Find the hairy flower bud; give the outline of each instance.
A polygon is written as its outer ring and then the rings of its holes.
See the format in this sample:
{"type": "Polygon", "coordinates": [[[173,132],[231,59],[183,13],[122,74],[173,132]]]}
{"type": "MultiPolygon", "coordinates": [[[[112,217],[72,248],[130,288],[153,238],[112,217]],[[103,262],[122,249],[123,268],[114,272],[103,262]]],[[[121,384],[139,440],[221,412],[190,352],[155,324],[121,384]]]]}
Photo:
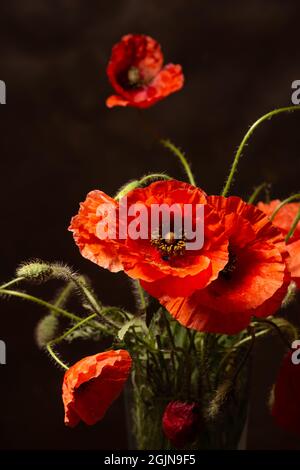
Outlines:
{"type": "Polygon", "coordinates": [[[194,441],[198,430],[201,419],[200,418],[200,412],[198,404],[194,403],[189,403],[177,401],[173,401],[168,404],[163,414],[162,423],[164,434],[171,442],[174,447],[178,448],[182,448],[194,441]]]}
{"type": "Polygon", "coordinates": [[[51,266],[44,262],[38,260],[33,262],[23,264],[17,268],[16,274],[18,277],[22,277],[26,279],[37,283],[41,283],[48,279],[51,275],[53,270],[51,266]]]}
{"type": "Polygon", "coordinates": [[[41,348],[45,347],[49,341],[53,340],[56,336],[59,324],[58,318],[52,314],[48,314],[38,322],[35,333],[37,345],[41,348]]]}

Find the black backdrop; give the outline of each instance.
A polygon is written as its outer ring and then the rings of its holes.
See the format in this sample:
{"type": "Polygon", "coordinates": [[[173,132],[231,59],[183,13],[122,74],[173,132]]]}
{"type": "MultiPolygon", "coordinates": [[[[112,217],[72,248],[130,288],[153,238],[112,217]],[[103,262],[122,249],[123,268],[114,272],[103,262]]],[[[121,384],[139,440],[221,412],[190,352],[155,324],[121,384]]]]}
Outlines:
{"type": "MultiPolygon", "coordinates": [[[[133,307],[128,282],[123,274],[113,275],[82,259],[67,230],[69,221],[88,191],[97,187],[112,195],[125,181],[152,171],[165,171],[180,179],[181,171],[173,157],[157,145],[146,129],[140,114],[134,109],[105,109],[105,99],[111,92],[105,72],[112,45],[124,34],[130,32],[147,33],[161,42],[166,60],[182,64],[186,78],[185,89],[144,112],[148,121],[186,150],[200,185],[209,193],[219,193],[229,168],[233,153],[248,125],[261,115],[274,108],[291,104],[291,82],[300,78],[299,51],[299,1],[222,1],[194,0],[116,0],[109,2],[98,0],[2,0],[0,8],[0,78],[7,84],[7,104],[0,107],[1,209],[1,253],[0,276],[3,281],[12,276],[16,265],[22,260],[36,257],[48,260],[63,260],[89,276],[104,302],[133,307]]],[[[1,304],[0,337],[7,343],[7,365],[0,367],[0,449],[73,448],[127,448],[125,420],[122,398],[109,410],[104,420],[91,428],[83,426],[70,430],[64,427],[60,391],[62,375],[37,348],[33,339],[33,330],[42,310],[24,302],[4,300],[1,304]]],[[[266,123],[255,133],[242,161],[234,192],[247,196],[257,183],[267,180],[273,182],[273,194],[282,197],[299,188],[299,134],[300,116],[295,113],[266,123]]],[[[248,443],[250,448],[296,448],[297,441],[273,426],[266,409],[265,400],[282,352],[278,341],[273,340],[256,349],[248,443]]],[[[65,353],[77,359],[87,352],[97,352],[100,346],[75,343],[65,353]]],[[[51,299],[55,285],[49,284],[47,289],[33,289],[51,299]]]]}

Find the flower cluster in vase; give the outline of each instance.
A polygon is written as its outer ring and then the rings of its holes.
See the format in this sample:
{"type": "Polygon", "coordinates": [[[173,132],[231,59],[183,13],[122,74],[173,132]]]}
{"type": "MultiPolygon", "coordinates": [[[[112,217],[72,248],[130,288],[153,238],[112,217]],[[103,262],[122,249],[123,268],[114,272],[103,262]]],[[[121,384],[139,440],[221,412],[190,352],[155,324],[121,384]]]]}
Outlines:
{"type": "MultiPolygon", "coordinates": [[[[98,189],[90,192],[71,221],[69,229],[82,256],[113,273],[122,271],[131,280],[137,308],[132,313],[119,306],[103,305],[86,277],[72,270],[66,265],[36,260],[19,265],[14,279],[0,286],[0,295],[21,298],[38,304],[49,312],[37,324],[36,337],[38,343],[64,371],[62,390],[66,426],[75,427],[81,420],[89,426],[102,419],[108,408],[130,380],[131,410],[136,446],[141,449],[196,448],[236,448],[246,419],[249,399],[248,387],[251,360],[254,344],[269,335],[278,334],[288,349],[269,400],[270,410],[276,422],[289,431],[299,433],[300,406],[297,401],[295,381],[300,382],[300,368],[292,362],[294,340],[298,339],[298,329],[286,318],[285,309],[291,303],[297,301],[297,290],[300,286],[300,194],[287,195],[286,200],[271,199],[268,183],[259,184],[247,201],[230,193],[239,161],[255,129],[265,121],[277,115],[299,110],[300,105],[273,110],[259,119],[249,129],[238,148],[223,189],[219,195],[208,195],[197,183],[184,153],[168,139],[162,139],[160,143],[180,161],[186,180],[179,181],[164,173],[148,174],[125,184],[113,197],[98,189]],[[89,339],[97,344],[103,339],[110,340],[111,346],[70,366],[65,363],[58,350],[62,341],[71,342],[76,338],[89,339]],[[52,303],[18,289],[19,285],[45,283],[52,279],[61,280],[62,286],[52,303]],[[68,303],[75,295],[79,300],[80,312],[69,311],[68,303]],[[125,204],[128,209],[125,217],[120,216],[125,204]]],[[[144,110],[182,88],[185,82],[181,65],[164,64],[160,44],[149,36],[127,34],[113,48],[106,72],[115,93],[106,100],[107,107],[130,106],[144,110]]]]}

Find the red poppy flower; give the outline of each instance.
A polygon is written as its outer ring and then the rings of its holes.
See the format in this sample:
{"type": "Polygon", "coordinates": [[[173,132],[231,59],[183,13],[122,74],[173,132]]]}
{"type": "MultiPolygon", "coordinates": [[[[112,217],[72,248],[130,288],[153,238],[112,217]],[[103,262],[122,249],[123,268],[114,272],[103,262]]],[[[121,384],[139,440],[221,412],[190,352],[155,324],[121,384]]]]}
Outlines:
{"type": "Polygon", "coordinates": [[[87,425],[92,425],[102,419],[108,408],[111,404],[119,395],[128,377],[130,370],[132,361],[129,353],[125,350],[112,350],[87,357],[85,357],[67,370],[64,377],[62,394],[65,411],[65,424],[71,427],[76,426],[82,419],[87,425]]]}
{"type": "Polygon", "coordinates": [[[300,240],[297,240],[287,246],[287,250],[289,254],[289,258],[287,260],[287,265],[292,277],[292,278],[295,282],[298,288],[300,289],[300,240]]]}
{"type": "Polygon", "coordinates": [[[134,220],[135,216],[129,216],[126,222],[117,224],[124,200],[120,200],[120,205],[100,191],[94,191],[89,194],[85,202],[81,204],[79,214],[72,219],[70,229],[74,234],[74,238],[83,256],[103,267],[115,271],[123,269],[131,278],[142,280],[142,284],[151,294],[158,296],[166,293],[170,295],[188,294],[201,287],[205,286],[215,278],[228,262],[228,242],[224,234],[224,227],[218,214],[207,202],[205,193],[201,190],[186,183],[173,180],[156,182],[144,188],[140,188],[132,191],[126,196],[127,206],[134,212],[142,205],[146,212],[149,223],[145,239],[141,238],[134,239],[129,236],[125,239],[120,238],[121,226],[126,224],[125,230],[126,234],[134,220]],[[191,213],[190,222],[194,227],[197,222],[197,205],[204,205],[204,243],[201,249],[186,249],[187,245],[184,235],[176,237],[172,231],[162,235],[160,222],[152,228],[152,208],[154,204],[160,206],[164,204],[168,207],[173,207],[184,212],[183,205],[188,204],[194,209],[191,213]],[[112,225],[116,225],[116,239],[108,238],[103,240],[97,237],[97,225],[104,221],[101,211],[101,206],[108,201],[112,201],[112,209],[117,208],[118,214],[116,218],[112,216],[112,225]]]}
{"type": "Polygon", "coordinates": [[[277,425],[289,432],[300,435],[300,429],[299,425],[300,419],[300,406],[299,401],[300,379],[300,365],[293,364],[292,359],[292,352],[289,352],[284,358],[280,367],[276,382],[273,390],[273,394],[271,406],[271,413],[277,425]]]}
{"type": "Polygon", "coordinates": [[[249,323],[252,316],[264,317],[272,314],[279,308],[286,293],[289,281],[289,274],[287,270],[285,261],[286,255],[284,240],[280,231],[271,224],[266,216],[254,206],[247,204],[237,197],[223,197],[213,196],[207,198],[208,203],[224,216],[225,232],[229,240],[229,261],[216,280],[211,283],[204,289],[197,290],[191,296],[162,296],[158,299],[178,321],[187,327],[202,331],[217,333],[234,334],[245,328],[249,323]]]}
{"type": "Polygon", "coordinates": [[[121,41],[114,46],[112,50],[112,54],[107,69],[107,74],[110,81],[117,94],[111,96],[107,99],[106,103],[109,108],[116,106],[131,106],[141,108],[147,108],[174,92],[182,88],[184,81],[182,70],[180,65],[169,64],[163,67],[163,56],[159,43],[147,35],[129,34],[122,37],[121,41]]]}
{"type": "MultiPolygon", "coordinates": [[[[288,242],[287,249],[289,256],[287,260],[287,265],[293,279],[300,289],[300,222],[299,222],[293,235],[288,242]]],[[[273,224],[281,230],[284,236],[286,236],[291,228],[300,208],[300,202],[295,203],[288,203],[280,209],[273,220],[273,224]]],[[[280,200],[274,200],[267,204],[260,202],[257,204],[259,209],[269,216],[273,214],[274,210],[278,207],[281,202],[280,200]]]]}
{"type": "MultiPolygon", "coordinates": [[[[294,202],[287,204],[280,209],[273,220],[273,224],[282,230],[283,234],[287,235],[297,215],[300,208],[300,202],[294,202]]],[[[258,202],[257,207],[267,215],[270,217],[281,202],[280,200],[274,200],[269,203],[258,202]]],[[[289,241],[291,243],[300,239],[300,222],[299,222],[293,236],[289,241]]]]}
{"type": "Polygon", "coordinates": [[[168,404],[164,412],[162,422],[163,429],[165,436],[169,439],[173,446],[180,449],[193,442],[196,437],[197,433],[201,421],[199,407],[196,403],[188,403],[177,401],[173,401],[168,404]]]}
{"type": "Polygon", "coordinates": [[[117,210],[118,205],[115,200],[101,191],[96,190],[90,192],[87,196],[85,201],[80,206],[79,214],[72,218],[69,230],[73,232],[74,239],[84,257],[92,261],[102,267],[108,269],[113,272],[117,272],[123,269],[123,267],[118,257],[117,250],[117,245],[113,238],[105,239],[99,239],[96,234],[97,223],[101,220],[102,216],[97,214],[99,208],[111,206],[117,210]]]}

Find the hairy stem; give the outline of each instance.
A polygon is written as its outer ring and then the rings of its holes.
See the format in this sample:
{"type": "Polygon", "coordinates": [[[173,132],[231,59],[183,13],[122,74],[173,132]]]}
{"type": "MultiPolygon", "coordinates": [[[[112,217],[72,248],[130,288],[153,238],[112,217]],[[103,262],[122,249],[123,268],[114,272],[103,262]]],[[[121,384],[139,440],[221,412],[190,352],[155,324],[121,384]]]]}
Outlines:
{"type": "Polygon", "coordinates": [[[244,149],[253,133],[259,125],[265,121],[270,119],[275,116],[280,114],[293,112],[297,110],[300,110],[300,106],[291,106],[287,107],[276,109],[268,113],[261,117],[253,124],[245,135],[235,155],[233,163],[228,177],[222,192],[222,196],[227,196],[230,188],[233,182],[235,174],[237,170],[238,165],[244,149]]]}
{"type": "Polygon", "coordinates": [[[298,224],[300,220],[300,208],[298,212],[298,213],[294,220],[292,225],[288,233],[285,238],[286,244],[292,236],[293,236],[298,224]]]}
{"type": "Polygon", "coordinates": [[[189,164],[183,152],[170,141],[170,140],[163,139],[159,142],[161,142],[163,146],[170,150],[180,161],[184,169],[189,181],[192,185],[196,186],[196,183],[192,172],[189,164]]]}
{"type": "Polygon", "coordinates": [[[276,208],[273,212],[271,216],[270,215],[270,220],[273,221],[279,211],[287,204],[296,200],[300,200],[300,193],[292,195],[281,202],[276,208]]]}
{"type": "Polygon", "coordinates": [[[24,277],[18,277],[6,283],[1,286],[0,285],[0,289],[5,289],[12,286],[13,285],[25,279],[24,277]]]}
{"type": "Polygon", "coordinates": [[[249,198],[248,201],[249,204],[253,204],[256,200],[259,195],[268,185],[269,184],[265,182],[255,188],[253,192],[249,198]]]}

